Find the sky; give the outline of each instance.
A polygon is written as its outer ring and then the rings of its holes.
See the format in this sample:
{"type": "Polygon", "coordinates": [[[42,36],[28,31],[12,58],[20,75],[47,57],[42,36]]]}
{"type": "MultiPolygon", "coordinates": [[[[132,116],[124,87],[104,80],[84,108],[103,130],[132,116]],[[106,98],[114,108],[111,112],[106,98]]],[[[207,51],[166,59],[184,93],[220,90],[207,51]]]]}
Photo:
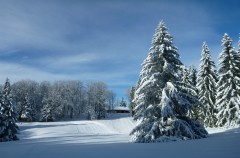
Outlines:
{"type": "Polygon", "coordinates": [[[8,76],[12,83],[24,79],[31,79],[39,82],[43,81],[72,80],[80,80],[84,82],[95,81],[101,81],[106,83],[109,88],[117,93],[118,98],[124,97],[128,88],[135,85],[138,80],[142,62],[147,56],[155,29],[161,20],[164,21],[174,39],[174,44],[178,49],[182,61],[186,66],[195,65],[198,69],[203,41],[207,42],[213,58],[216,62],[218,56],[221,51],[221,40],[224,33],[228,33],[233,40],[233,46],[237,48],[237,44],[239,39],[240,27],[240,1],[234,0],[133,0],[40,0],[36,1],[32,0],[0,0],[0,82],[3,83],[8,76]]]}

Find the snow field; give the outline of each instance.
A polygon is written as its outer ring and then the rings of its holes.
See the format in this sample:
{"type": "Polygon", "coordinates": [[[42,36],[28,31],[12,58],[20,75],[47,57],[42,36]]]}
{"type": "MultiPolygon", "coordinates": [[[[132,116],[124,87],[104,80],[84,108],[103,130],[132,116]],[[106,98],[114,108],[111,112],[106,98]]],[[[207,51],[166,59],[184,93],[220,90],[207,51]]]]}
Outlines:
{"type": "Polygon", "coordinates": [[[20,124],[21,129],[21,133],[19,136],[21,141],[26,140],[32,141],[32,139],[38,142],[41,141],[46,142],[53,142],[56,140],[66,141],[69,143],[73,142],[76,143],[104,143],[116,141],[117,142],[122,142],[122,141],[126,142],[131,138],[127,135],[131,132],[130,131],[134,126],[134,121],[129,117],[122,117],[118,118],[106,120],[78,121],[49,122],[24,123],[20,124]],[[112,137],[111,141],[110,141],[104,137],[112,137]],[[103,141],[99,141],[100,138],[103,141]],[[118,136],[115,138],[116,134],[118,136]]]}
{"type": "Polygon", "coordinates": [[[109,120],[78,121],[47,122],[26,123],[21,123],[20,126],[21,130],[20,141],[4,142],[0,144],[0,158],[70,158],[130,158],[128,157],[137,158],[174,158],[178,157],[191,158],[240,158],[240,152],[239,148],[240,144],[240,128],[232,129],[208,129],[209,133],[209,137],[204,139],[183,141],[162,143],[129,143],[130,138],[129,133],[135,124],[131,117],[119,115],[114,115],[109,120]]]}

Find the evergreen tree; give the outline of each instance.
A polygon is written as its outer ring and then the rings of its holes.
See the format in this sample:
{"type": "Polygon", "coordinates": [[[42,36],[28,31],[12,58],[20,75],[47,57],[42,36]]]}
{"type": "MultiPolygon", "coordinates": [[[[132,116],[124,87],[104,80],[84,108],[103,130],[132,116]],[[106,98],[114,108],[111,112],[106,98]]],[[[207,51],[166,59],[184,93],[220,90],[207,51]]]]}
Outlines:
{"type": "Polygon", "coordinates": [[[208,47],[206,43],[204,41],[202,49],[202,56],[198,74],[197,75],[197,82],[198,96],[199,100],[203,103],[204,107],[204,108],[200,115],[203,120],[204,125],[207,127],[214,127],[216,123],[216,109],[215,105],[216,95],[216,84],[217,80],[216,67],[214,62],[211,58],[210,52],[208,47]]]}
{"type": "Polygon", "coordinates": [[[219,58],[220,67],[219,70],[219,80],[217,84],[218,88],[217,87],[217,92],[216,103],[218,111],[217,118],[218,119],[217,124],[219,126],[239,126],[240,124],[240,110],[239,106],[240,98],[239,90],[240,88],[239,83],[240,79],[239,72],[239,67],[240,63],[238,54],[235,52],[232,46],[232,41],[228,34],[224,34],[222,41],[222,44],[223,48],[219,58]]]}
{"type": "Polygon", "coordinates": [[[189,76],[191,83],[192,86],[196,86],[197,82],[197,71],[194,65],[193,65],[191,66],[190,66],[189,70],[189,74],[190,78],[189,76]]]}
{"type": "MultiPolygon", "coordinates": [[[[238,47],[236,58],[236,63],[239,64],[240,64],[240,38],[239,36],[238,47]]],[[[238,70],[237,76],[240,77],[240,70],[239,65],[236,69],[237,72],[238,70]]],[[[239,95],[240,93],[240,89],[237,90],[239,90],[238,93],[239,95]]],[[[240,82],[239,80],[238,84],[239,86],[240,82]]],[[[239,33],[239,35],[240,35],[240,34],[239,33]]]]}
{"type": "MultiPolygon", "coordinates": [[[[181,76],[182,80],[181,80],[185,87],[189,87],[187,88],[187,92],[191,94],[193,96],[197,98],[198,97],[197,94],[197,89],[195,84],[196,80],[195,82],[195,77],[194,73],[197,71],[194,71],[194,67],[187,68],[183,67],[182,70],[182,75],[181,73],[182,77],[181,76]]],[[[202,109],[202,107],[197,104],[193,104],[193,108],[189,109],[187,116],[196,120],[202,122],[202,119],[199,114],[201,113],[202,109]]]]}
{"type": "Polygon", "coordinates": [[[185,84],[191,85],[192,84],[190,76],[190,71],[189,70],[191,69],[189,69],[185,67],[184,67],[182,71],[183,71],[182,74],[182,82],[185,84]]]}
{"type": "Polygon", "coordinates": [[[207,132],[202,125],[187,116],[188,110],[193,108],[193,104],[200,104],[197,99],[188,92],[189,90],[187,86],[180,82],[179,75],[182,64],[179,59],[179,55],[175,46],[173,46],[173,39],[168,32],[164,23],[160,22],[153,37],[152,44],[148,56],[144,61],[135,93],[134,101],[136,105],[135,110],[134,108],[135,114],[134,119],[139,120],[139,123],[131,132],[133,142],[156,142],[180,140],[201,138],[207,136],[207,132]]]}
{"type": "MultiPolygon", "coordinates": [[[[6,109],[3,103],[2,104],[2,100],[0,100],[0,141],[8,140],[7,139],[7,137],[4,133],[5,130],[7,125],[6,121],[6,117],[5,110],[6,109]]],[[[2,98],[2,94],[0,91],[1,96],[0,94],[0,98],[2,98]]]]}
{"type": "Polygon", "coordinates": [[[126,102],[124,98],[122,98],[122,100],[120,102],[119,106],[122,107],[126,107],[127,106],[126,102]]]}
{"type": "Polygon", "coordinates": [[[29,98],[27,94],[26,96],[23,103],[23,110],[21,116],[21,120],[29,122],[32,122],[34,119],[34,114],[33,109],[29,101],[29,98]]]}
{"type": "Polygon", "coordinates": [[[133,110],[135,107],[134,99],[135,87],[131,87],[128,91],[128,97],[129,103],[129,107],[132,112],[132,115],[134,115],[134,110],[133,110]]]}
{"type": "Polygon", "coordinates": [[[16,115],[17,115],[14,109],[14,107],[12,101],[11,88],[9,79],[6,79],[6,81],[3,88],[2,100],[1,102],[2,104],[1,109],[1,113],[3,116],[3,123],[0,123],[5,125],[5,126],[1,133],[0,137],[0,141],[5,141],[18,140],[17,134],[19,129],[16,123],[17,122],[16,115]]]}
{"type": "Polygon", "coordinates": [[[197,96],[197,88],[196,90],[195,86],[192,81],[191,71],[191,67],[189,68],[184,67],[180,70],[182,71],[181,74],[181,79],[182,85],[183,83],[185,87],[188,87],[188,93],[189,93],[195,97],[197,96]]]}
{"type": "Polygon", "coordinates": [[[43,107],[41,111],[42,115],[42,121],[47,121],[45,122],[52,121],[55,119],[54,111],[55,109],[53,98],[49,97],[47,98],[46,96],[43,100],[43,107]]]}

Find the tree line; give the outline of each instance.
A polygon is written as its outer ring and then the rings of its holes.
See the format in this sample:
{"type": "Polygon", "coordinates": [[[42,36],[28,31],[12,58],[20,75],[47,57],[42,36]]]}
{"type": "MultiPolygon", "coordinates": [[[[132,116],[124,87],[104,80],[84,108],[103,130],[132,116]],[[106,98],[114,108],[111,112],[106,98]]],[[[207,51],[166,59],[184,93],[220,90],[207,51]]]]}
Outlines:
{"type": "Polygon", "coordinates": [[[53,121],[62,119],[71,118],[81,117],[87,119],[101,119],[106,117],[106,110],[113,107],[115,103],[116,99],[116,95],[113,91],[109,90],[106,84],[102,82],[94,82],[84,83],[80,81],[75,80],[71,81],[57,81],[53,83],[46,81],[39,83],[35,81],[29,80],[23,80],[17,82],[12,85],[12,91],[13,101],[16,108],[16,112],[18,115],[18,120],[30,122],[35,121],[53,121]]]}
{"type": "Polygon", "coordinates": [[[16,82],[11,85],[9,79],[7,79],[5,84],[0,88],[4,89],[0,93],[0,141],[17,140],[17,136],[18,130],[17,121],[29,122],[38,121],[54,121],[62,119],[76,118],[89,119],[89,120],[96,119],[101,119],[106,117],[106,113],[107,109],[111,109],[115,106],[116,100],[116,93],[109,89],[105,83],[101,82],[92,82],[84,83],[80,81],[75,80],[69,81],[58,81],[51,83],[47,81],[44,81],[40,83],[32,80],[23,80],[16,82]]]}

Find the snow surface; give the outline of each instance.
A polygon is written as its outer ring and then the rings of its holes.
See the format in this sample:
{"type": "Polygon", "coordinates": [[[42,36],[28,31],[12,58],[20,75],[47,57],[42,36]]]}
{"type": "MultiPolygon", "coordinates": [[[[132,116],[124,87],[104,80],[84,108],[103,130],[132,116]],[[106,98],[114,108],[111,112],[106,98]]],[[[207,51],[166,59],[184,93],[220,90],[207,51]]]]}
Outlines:
{"type": "Polygon", "coordinates": [[[73,121],[51,122],[22,123],[18,125],[21,127],[20,141],[8,142],[0,142],[0,158],[70,158],[114,158],[126,158],[130,157],[145,158],[149,157],[154,158],[162,158],[160,157],[169,158],[181,157],[188,158],[240,158],[240,152],[239,148],[240,144],[240,128],[230,129],[208,129],[209,133],[209,137],[204,139],[183,141],[176,142],[143,144],[139,143],[129,143],[130,137],[128,134],[135,125],[135,123],[129,115],[130,114],[112,114],[111,119],[88,121],[73,121]]]}
{"type": "Polygon", "coordinates": [[[113,108],[115,109],[113,110],[125,110],[130,111],[129,107],[124,107],[118,106],[113,108]]]}

